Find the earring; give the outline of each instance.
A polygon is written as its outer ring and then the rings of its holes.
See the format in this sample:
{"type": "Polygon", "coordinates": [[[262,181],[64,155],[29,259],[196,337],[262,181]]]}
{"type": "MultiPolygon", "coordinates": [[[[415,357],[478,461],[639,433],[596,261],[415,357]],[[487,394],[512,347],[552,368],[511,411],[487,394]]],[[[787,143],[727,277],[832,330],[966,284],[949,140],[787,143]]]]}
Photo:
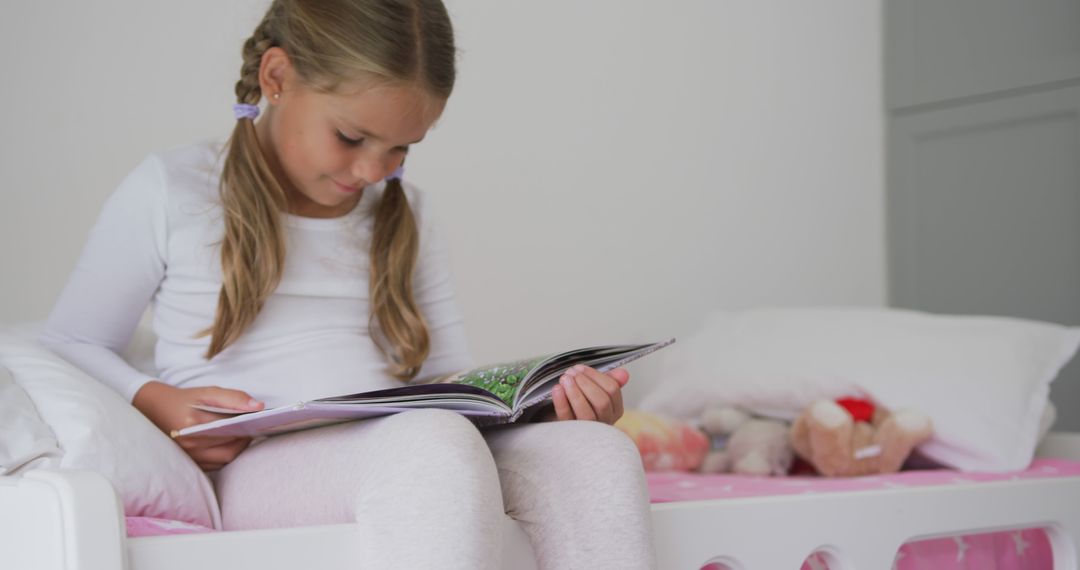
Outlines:
{"type": "Polygon", "coordinates": [[[276,100],[280,99],[280,93],[275,93],[273,96],[274,99],[276,100]]]}

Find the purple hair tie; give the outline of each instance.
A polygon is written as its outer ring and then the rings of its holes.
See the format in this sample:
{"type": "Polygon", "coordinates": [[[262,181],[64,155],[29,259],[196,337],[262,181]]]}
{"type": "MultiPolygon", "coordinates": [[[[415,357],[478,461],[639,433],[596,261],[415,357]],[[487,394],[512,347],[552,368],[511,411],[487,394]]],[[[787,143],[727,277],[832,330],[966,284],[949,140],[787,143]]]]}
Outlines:
{"type": "Polygon", "coordinates": [[[403,179],[404,171],[403,166],[400,166],[387,176],[387,180],[396,179],[400,181],[403,179]]]}
{"type": "Polygon", "coordinates": [[[236,119],[238,120],[246,118],[254,120],[259,115],[260,111],[258,105],[248,104],[234,104],[233,108],[236,119]]]}

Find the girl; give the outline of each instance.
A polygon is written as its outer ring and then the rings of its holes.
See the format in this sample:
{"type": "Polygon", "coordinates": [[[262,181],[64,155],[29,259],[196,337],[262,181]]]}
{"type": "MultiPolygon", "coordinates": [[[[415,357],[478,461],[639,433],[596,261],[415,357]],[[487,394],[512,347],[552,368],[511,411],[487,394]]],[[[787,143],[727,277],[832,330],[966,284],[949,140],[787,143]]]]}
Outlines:
{"type": "MultiPolygon", "coordinates": [[[[436,0],[276,0],[244,47],[234,131],[228,141],[209,141],[152,154],[127,177],[106,204],[70,280],[52,314],[42,340],[54,350],[118,390],[165,432],[219,417],[190,407],[199,403],[248,411],[323,396],[376,389],[469,366],[462,324],[451,287],[444,246],[433,227],[422,192],[402,182],[402,165],[410,145],[419,142],[442,112],[455,78],[453,34],[445,8],[436,0]],[[153,300],[157,377],[144,376],[119,358],[145,308],[153,300]],[[262,117],[256,105],[266,96],[268,104],[262,117]]],[[[542,568],[644,568],[653,566],[647,495],[640,460],[631,441],[609,425],[622,414],[621,388],[629,379],[624,369],[605,374],[581,367],[565,372],[547,421],[481,432],[460,414],[426,409],[251,442],[245,438],[191,437],[177,441],[200,466],[212,473],[227,530],[355,521],[361,528],[358,567],[501,568],[499,524],[504,512],[519,520],[530,537],[542,568]]]]}

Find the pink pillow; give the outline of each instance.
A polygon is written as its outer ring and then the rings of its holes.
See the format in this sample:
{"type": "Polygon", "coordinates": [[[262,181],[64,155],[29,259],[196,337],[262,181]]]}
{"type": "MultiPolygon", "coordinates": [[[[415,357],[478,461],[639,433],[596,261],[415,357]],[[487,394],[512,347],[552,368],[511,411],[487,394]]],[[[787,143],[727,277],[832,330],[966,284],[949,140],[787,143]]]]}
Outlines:
{"type": "MultiPolygon", "coordinates": [[[[34,341],[35,332],[29,326],[17,327],[0,327],[0,367],[10,370],[13,381],[28,397],[23,399],[24,412],[36,415],[55,440],[57,454],[46,453],[51,462],[36,466],[94,470],[106,477],[117,491],[127,515],[155,517],[220,528],[220,511],[211,481],[182,449],[119,394],[34,341]]],[[[13,439],[13,435],[0,430],[0,448],[13,439]]]]}
{"type": "Polygon", "coordinates": [[[690,471],[698,468],[709,450],[710,440],[704,433],[689,423],[635,410],[626,410],[615,426],[630,436],[636,445],[642,458],[645,471],[690,471]]]}
{"type": "Polygon", "coordinates": [[[127,537],[140,537],[213,532],[214,529],[200,525],[179,521],[150,517],[125,517],[127,537]]]}

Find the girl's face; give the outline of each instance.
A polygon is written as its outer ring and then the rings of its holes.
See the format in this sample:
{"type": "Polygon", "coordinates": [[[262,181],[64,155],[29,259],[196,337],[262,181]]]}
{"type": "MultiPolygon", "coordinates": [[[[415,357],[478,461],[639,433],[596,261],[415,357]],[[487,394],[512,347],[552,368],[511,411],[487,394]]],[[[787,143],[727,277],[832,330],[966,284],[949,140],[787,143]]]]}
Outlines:
{"type": "MultiPolygon", "coordinates": [[[[445,101],[437,100],[415,87],[399,85],[379,85],[371,87],[349,86],[332,94],[319,92],[299,83],[289,65],[278,68],[280,80],[262,87],[270,103],[267,112],[256,124],[260,145],[267,150],[272,167],[285,187],[290,213],[307,217],[326,218],[344,215],[359,202],[364,186],[381,181],[402,164],[410,145],[421,141],[444,108],[445,101]]],[[[277,64],[288,63],[283,50],[271,48],[263,60],[263,68],[275,65],[273,50],[279,51],[284,60],[278,59],[277,64]]]]}

